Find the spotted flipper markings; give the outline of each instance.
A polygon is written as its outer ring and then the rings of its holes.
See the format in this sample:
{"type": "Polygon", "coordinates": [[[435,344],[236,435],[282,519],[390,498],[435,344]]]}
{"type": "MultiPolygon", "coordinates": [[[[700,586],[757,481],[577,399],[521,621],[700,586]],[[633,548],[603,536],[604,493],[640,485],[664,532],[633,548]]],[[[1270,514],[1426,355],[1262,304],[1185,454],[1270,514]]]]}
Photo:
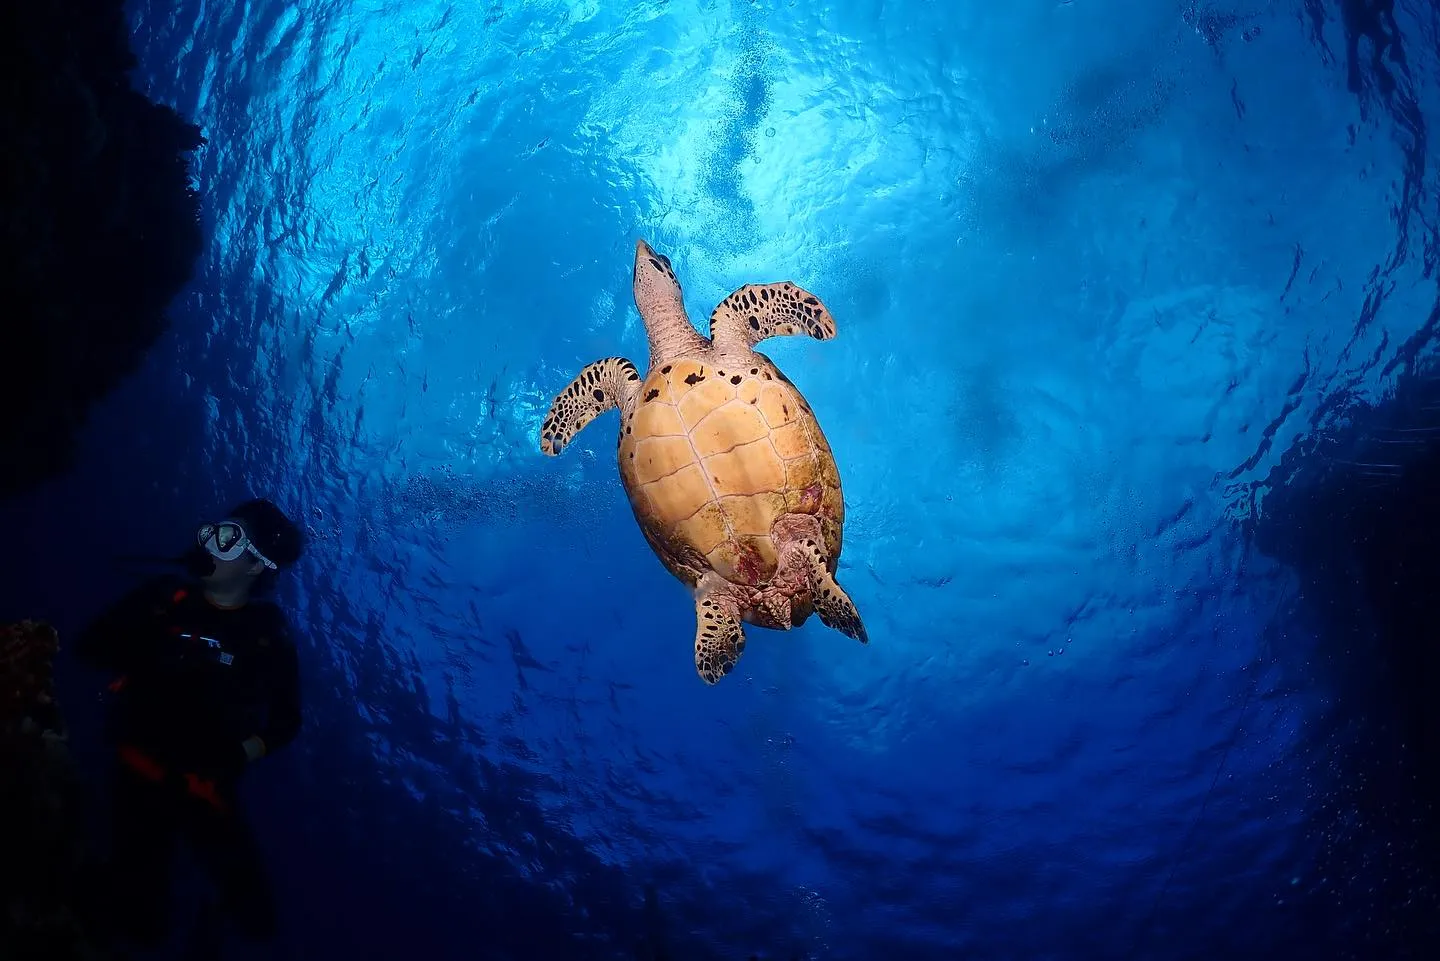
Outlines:
{"type": "Polygon", "coordinates": [[[868,636],[857,609],[852,601],[827,568],[824,552],[815,541],[806,539],[801,545],[808,564],[810,584],[815,610],[824,625],[868,645],[868,636]]]}
{"type": "Polygon", "coordinates": [[[822,341],[834,338],[837,330],[833,316],[819,299],[806,290],[790,282],[767,284],[747,284],[729,295],[713,311],[710,320],[711,338],[716,336],[717,329],[726,328],[740,332],[751,347],[770,337],[784,335],[805,334],[822,341]]]}
{"type": "Polygon", "coordinates": [[[745,639],[737,607],[734,601],[722,596],[703,591],[697,596],[696,607],[695,663],[698,674],[706,684],[713,685],[734,669],[745,646],[745,639]]]}
{"type": "Polygon", "coordinates": [[[610,409],[624,404],[628,395],[638,390],[641,378],[633,364],[623,357],[608,357],[587,365],[568,386],[555,397],[542,424],[540,435],[540,451],[549,456],[558,455],[587,424],[610,409]]]}

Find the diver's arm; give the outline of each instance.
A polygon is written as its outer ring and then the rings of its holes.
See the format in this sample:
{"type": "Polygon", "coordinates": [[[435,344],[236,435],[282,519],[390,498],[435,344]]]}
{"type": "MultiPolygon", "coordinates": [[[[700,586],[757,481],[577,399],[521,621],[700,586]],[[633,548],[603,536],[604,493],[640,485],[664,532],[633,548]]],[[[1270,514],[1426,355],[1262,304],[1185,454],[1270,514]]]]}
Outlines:
{"type": "Polygon", "coordinates": [[[77,658],[93,667],[118,672],[126,671],[134,665],[137,644],[142,643],[148,628],[156,622],[156,609],[179,584],[177,579],[160,575],[144,583],[122,597],[76,634],[70,646],[77,658]]]}
{"type": "Polygon", "coordinates": [[[266,724],[262,730],[245,742],[246,753],[251,761],[288,745],[298,735],[302,718],[298,656],[294,645],[283,632],[271,638],[271,696],[266,724]]]}

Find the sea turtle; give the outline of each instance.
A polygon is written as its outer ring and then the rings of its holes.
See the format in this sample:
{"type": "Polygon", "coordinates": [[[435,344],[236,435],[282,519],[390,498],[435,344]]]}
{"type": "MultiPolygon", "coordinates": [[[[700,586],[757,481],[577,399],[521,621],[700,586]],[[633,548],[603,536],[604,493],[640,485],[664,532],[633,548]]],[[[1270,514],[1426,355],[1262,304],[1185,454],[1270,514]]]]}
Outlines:
{"type": "Polygon", "coordinates": [[[869,641],[856,607],[834,577],[841,550],[844,510],[840,478],[825,436],[805,399],[772,361],[754,347],[771,336],[804,333],[823,341],[836,336],[834,318],[817,297],[793,283],[747,284],[726,297],[711,314],[709,339],[696,332],[684,309],[681,286],[668,258],[641,240],[636,243],[632,277],[633,295],[648,334],[650,366],[645,377],[624,357],[608,357],[591,363],[555,398],[540,428],[541,452],[556,456],[591,420],[613,408],[620,408],[618,459],[620,477],[643,535],[666,568],[693,591],[696,612],[695,665],[702,680],[712,685],[733,669],[746,644],[741,622],[786,631],[816,612],[824,624],[864,643],[869,641]]]}

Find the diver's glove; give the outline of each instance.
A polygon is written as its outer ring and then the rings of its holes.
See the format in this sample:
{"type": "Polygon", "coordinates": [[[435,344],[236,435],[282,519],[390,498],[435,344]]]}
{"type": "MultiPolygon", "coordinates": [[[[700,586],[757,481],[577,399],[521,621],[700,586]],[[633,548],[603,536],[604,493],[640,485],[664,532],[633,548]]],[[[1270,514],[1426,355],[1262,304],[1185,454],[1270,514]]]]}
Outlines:
{"type": "Polygon", "coordinates": [[[243,741],[241,746],[244,753],[245,759],[247,764],[263,758],[267,752],[266,746],[262,738],[258,736],[253,736],[243,741]]]}

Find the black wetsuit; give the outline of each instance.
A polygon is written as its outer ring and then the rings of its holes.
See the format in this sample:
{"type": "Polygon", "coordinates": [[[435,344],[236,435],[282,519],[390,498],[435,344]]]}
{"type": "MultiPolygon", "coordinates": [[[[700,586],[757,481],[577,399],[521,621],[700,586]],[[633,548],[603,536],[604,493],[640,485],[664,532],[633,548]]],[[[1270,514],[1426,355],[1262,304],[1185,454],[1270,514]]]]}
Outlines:
{"type": "Polygon", "coordinates": [[[265,938],[274,932],[275,914],[270,885],[248,827],[236,806],[236,788],[248,762],[242,742],[257,735],[271,754],[295,738],[301,722],[297,657],[283,612],[273,604],[254,601],[234,610],[210,605],[197,584],[163,576],[145,584],[115,604],[75,640],[76,655],[114,675],[108,730],[117,758],[112,805],[112,867],[106,907],[121,930],[142,941],[163,941],[167,927],[171,873],[177,837],[183,835],[219,890],[223,907],[245,934],[265,938]]]}

